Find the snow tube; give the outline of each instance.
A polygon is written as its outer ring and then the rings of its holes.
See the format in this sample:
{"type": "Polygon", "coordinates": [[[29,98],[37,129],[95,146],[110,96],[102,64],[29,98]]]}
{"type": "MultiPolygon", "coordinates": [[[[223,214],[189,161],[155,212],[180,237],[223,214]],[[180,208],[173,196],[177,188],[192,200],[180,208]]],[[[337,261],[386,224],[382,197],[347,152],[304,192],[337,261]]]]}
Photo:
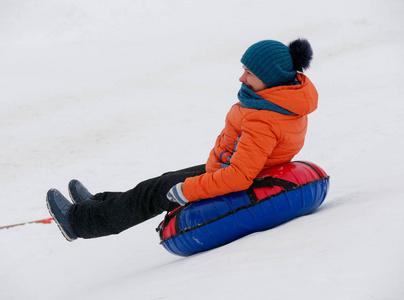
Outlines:
{"type": "Polygon", "coordinates": [[[168,213],[157,229],[161,243],[166,250],[173,254],[187,256],[224,245],[249,234],[269,229],[300,216],[311,213],[321,205],[327,194],[329,183],[329,176],[318,166],[309,162],[292,162],[263,170],[248,190],[193,202],[168,213]]]}

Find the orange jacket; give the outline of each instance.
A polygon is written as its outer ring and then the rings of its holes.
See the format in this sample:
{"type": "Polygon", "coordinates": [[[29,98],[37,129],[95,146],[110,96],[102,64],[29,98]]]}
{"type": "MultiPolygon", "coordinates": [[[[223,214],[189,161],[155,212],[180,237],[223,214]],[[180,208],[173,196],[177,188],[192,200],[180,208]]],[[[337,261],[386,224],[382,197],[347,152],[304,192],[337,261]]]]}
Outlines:
{"type": "Polygon", "coordinates": [[[307,115],[317,109],[318,94],[313,84],[305,75],[298,73],[297,78],[301,81],[300,85],[281,86],[267,89],[257,92],[259,96],[273,103],[294,113],[294,115],[286,115],[268,110],[242,107],[240,102],[234,105],[227,115],[224,129],[218,137],[206,164],[206,174],[186,179],[183,185],[183,192],[186,198],[190,201],[209,198],[247,189],[260,172],[264,169],[291,161],[303,146],[307,127],[307,115]]]}

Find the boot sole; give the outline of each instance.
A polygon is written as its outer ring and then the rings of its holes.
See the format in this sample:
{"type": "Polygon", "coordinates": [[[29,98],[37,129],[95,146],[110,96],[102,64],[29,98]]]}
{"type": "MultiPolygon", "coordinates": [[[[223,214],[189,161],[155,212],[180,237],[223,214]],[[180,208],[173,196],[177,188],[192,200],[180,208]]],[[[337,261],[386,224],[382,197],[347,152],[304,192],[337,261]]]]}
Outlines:
{"type": "Polygon", "coordinates": [[[69,196],[73,203],[76,204],[81,202],[76,202],[71,193],[70,188],[69,186],[68,190],[69,196]]]}
{"type": "Polygon", "coordinates": [[[72,201],[74,204],[81,203],[81,201],[77,202],[72,195],[70,188],[70,181],[68,185],[68,190],[69,196],[72,201]]]}

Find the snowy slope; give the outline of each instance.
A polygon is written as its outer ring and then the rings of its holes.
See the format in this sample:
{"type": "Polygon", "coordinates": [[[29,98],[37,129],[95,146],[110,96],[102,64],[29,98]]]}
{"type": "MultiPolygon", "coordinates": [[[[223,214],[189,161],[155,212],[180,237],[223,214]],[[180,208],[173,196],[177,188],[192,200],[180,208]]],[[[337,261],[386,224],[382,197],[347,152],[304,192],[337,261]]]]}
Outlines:
{"type": "Polygon", "coordinates": [[[404,275],[404,206],[401,193],[403,175],[401,157],[404,146],[403,57],[400,50],[404,47],[404,2],[400,0],[311,1],[192,1],[136,0],[97,1],[1,0],[0,9],[0,226],[50,217],[45,206],[45,193],[52,186],[66,193],[68,180],[79,178],[94,192],[106,190],[128,190],[139,181],[166,171],[203,163],[224,123],[224,116],[236,99],[241,71],[240,57],[249,45],[263,39],[275,39],[286,43],[298,37],[309,38],[315,53],[312,67],[307,73],[318,89],[320,96],[319,109],[311,115],[306,145],[296,158],[312,161],[323,167],[331,177],[331,190],[325,202],[316,213],[300,218],[268,231],[254,234],[223,247],[187,258],[173,256],[160,247],[155,229],[163,216],[148,221],[117,236],[67,243],[55,225],[33,224],[0,231],[0,299],[246,299],[400,299],[404,297],[403,279],[404,275]]]}

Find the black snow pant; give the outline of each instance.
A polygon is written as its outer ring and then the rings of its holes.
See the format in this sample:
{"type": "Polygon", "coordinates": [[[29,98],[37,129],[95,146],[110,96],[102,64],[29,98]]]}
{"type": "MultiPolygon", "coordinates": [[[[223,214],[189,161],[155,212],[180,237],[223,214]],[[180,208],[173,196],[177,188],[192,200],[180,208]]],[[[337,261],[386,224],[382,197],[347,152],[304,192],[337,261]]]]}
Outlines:
{"type": "Polygon", "coordinates": [[[166,193],[177,183],[185,181],[186,178],[200,175],[205,173],[205,165],[199,165],[178,171],[165,173],[161,176],[144,181],[140,183],[134,188],[126,192],[106,192],[95,194],[93,199],[72,205],[69,214],[69,221],[74,233],[79,237],[86,238],[92,238],[116,234],[160,214],[165,211],[171,211],[180,205],[167,200],[166,193]]]}

